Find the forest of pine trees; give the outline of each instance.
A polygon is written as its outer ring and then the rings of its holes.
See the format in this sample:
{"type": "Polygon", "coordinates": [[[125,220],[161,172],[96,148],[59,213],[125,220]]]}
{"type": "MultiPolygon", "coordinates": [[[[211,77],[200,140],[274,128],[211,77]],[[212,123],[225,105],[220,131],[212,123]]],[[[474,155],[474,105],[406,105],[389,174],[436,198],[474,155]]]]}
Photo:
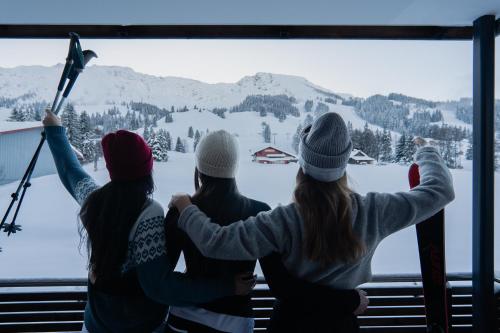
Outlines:
{"type": "Polygon", "coordinates": [[[284,95],[253,95],[245,97],[245,100],[238,105],[231,108],[229,112],[245,112],[250,111],[259,112],[260,116],[265,116],[268,114],[272,114],[281,121],[284,121],[288,115],[296,117],[301,116],[298,108],[294,105],[296,102],[295,98],[284,95]]]}
{"type": "MultiPolygon", "coordinates": [[[[413,137],[420,136],[433,139],[439,147],[444,159],[450,168],[461,168],[461,159],[471,159],[473,152],[471,132],[464,127],[451,126],[442,124],[443,114],[437,107],[455,108],[457,118],[467,123],[472,123],[472,110],[470,99],[438,103],[404,95],[392,93],[387,96],[375,95],[365,99],[336,97],[304,101],[305,118],[289,139],[293,150],[297,153],[302,130],[311,124],[315,118],[330,110],[332,104],[336,104],[338,100],[342,100],[342,104],[353,106],[357,115],[373,125],[377,125],[384,130],[370,130],[367,124],[363,129],[353,130],[349,123],[354,147],[363,151],[371,157],[380,162],[411,163],[413,137]],[[393,132],[401,133],[401,137],[390,137],[393,132]]],[[[68,104],[60,114],[63,124],[67,129],[68,137],[72,145],[82,153],[86,161],[93,161],[100,153],[96,146],[102,136],[109,132],[124,129],[143,131],[144,138],[154,146],[155,160],[165,162],[168,158],[168,151],[190,152],[195,151],[203,133],[191,126],[187,127],[186,140],[180,137],[175,141],[167,131],[157,129],[159,121],[169,123],[174,122],[175,113],[189,111],[188,106],[163,108],[148,103],[132,101],[128,103],[123,102],[121,109],[113,105],[103,112],[89,114],[84,110],[76,110],[74,105],[68,104]]],[[[227,112],[237,112],[252,111],[264,116],[271,114],[281,121],[285,121],[287,116],[301,116],[295,98],[284,95],[253,95],[247,97],[243,102],[229,109],[216,107],[208,110],[222,118],[226,117],[227,112]]],[[[31,102],[33,95],[27,94],[16,98],[0,97],[0,107],[10,108],[10,121],[41,121],[46,102],[31,102]]],[[[263,122],[261,135],[264,143],[271,143],[273,134],[269,123],[263,122]]],[[[500,102],[496,103],[497,124],[500,128],[500,102]]],[[[500,155],[500,145],[496,144],[496,164],[500,155]]],[[[203,107],[193,106],[192,110],[203,110],[203,107]]]]}

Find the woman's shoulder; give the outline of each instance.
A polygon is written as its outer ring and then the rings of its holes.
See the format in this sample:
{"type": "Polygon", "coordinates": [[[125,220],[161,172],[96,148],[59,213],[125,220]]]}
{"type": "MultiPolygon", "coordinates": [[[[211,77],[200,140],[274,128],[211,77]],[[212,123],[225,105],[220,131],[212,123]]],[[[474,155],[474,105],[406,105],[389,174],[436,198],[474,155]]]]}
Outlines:
{"type": "Polygon", "coordinates": [[[251,206],[254,210],[256,214],[260,212],[268,211],[271,210],[271,207],[267,204],[263,202],[256,200],[248,198],[247,198],[251,206]]]}
{"type": "Polygon", "coordinates": [[[148,200],[145,205],[144,209],[141,215],[145,217],[156,217],[161,216],[163,219],[164,215],[164,210],[162,205],[157,201],[153,199],[148,199],[148,200]]]}
{"type": "Polygon", "coordinates": [[[265,212],[261,213],[266,215],[268,219],[273,220],[276,224],[279,221],[286,224],[290,222],[293,224],[298,220],[301,220],[298,208],[294,202],[285,205],[279,204],[274,208],[265,212]]]}
{"type": "Polygon", "coordinates": [[[148,199],[144,206],[144,208],[137,220],[131,229],[129,237],[130,240],[134,239],[137,233],[143,232],[145,230],[152,229],[163,230],[163,226],[164,212],[162,205],[156,201],[152,199],[148,199]]]}

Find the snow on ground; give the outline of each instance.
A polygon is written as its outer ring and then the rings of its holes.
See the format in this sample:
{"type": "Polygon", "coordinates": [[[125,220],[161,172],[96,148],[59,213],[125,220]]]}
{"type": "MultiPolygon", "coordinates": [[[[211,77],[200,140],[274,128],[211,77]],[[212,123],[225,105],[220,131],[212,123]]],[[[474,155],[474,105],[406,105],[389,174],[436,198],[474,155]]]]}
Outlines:
{"type": "Polygon", "coordinates": [[[22,122],[12,122],[7,120],[9,119],[11,112],[11,110],[6,108],[0,107],[0,132],[5,131],[15,130],[28,128],[37,127],[41,126],[41,123],[38,121],[22,122]]]}
{"type": "Polygon", "coordinates": [[[458,119],[456,116],[456,110],[448,109],[443,109],[441,110],[443,117],[443,122],[450,126],[453,126],[464,127],[472,131],[472,124],[468,124],[463,121],[458,119]]]}
{"type": "MultiPolygon", "coordinates": [[[[58,277],[86,277],[85,267],[86,257],[78,251],[79,240],[76,215],[79,207],[63,188],[56,175],[52,175],[33,179],[33,185],[29,190],[18,220],[23,227],[23,231],[9,237],[4,234],[0,234],[0,246],[4,249],[0,256],[0,278],[58,277]]],[[[452,170],[456,192],[456,200],[446,208],[446,238],[447,266],[449,272],[471,271],[471,212],[472,174],[470,170],[452,170]]],[[[237,179],[241,192],[250,197],[267,202],[272,206],[290,202],[298,165],[262,165],[251,162],[250,156],[242,151],[237,179]]],[[[419,272],[418,254],[414,226],[389,237],[383,241],[377,251],[373,261],[373,270],[374,274],[419,272]]],[[[194,167],[194,154],[170,153],[170,160],[165,163],[155,163],[154,176],[157,188],[154,196],[165,208],[172,194],[179,191],[193,192],[192,178],[194,167]]],[[[391,192],[407,190],[407,166],[394,165],[376,166],[359,166],[349,165],[348,170],[353,189],[361,193],[370,191],[391,192]]],[[[10,198],[10,194],[18,183],[12,183],[0,187],[0,211],[4,212],[10,198]]],[[[96,173],[89,164],[85,169],[101,183],[105,183],[108,178],[106,169],[101,165],[96,173]]],[[[500,267],[500,246],[496,246],[496,266],[500,267]]],[[[500,206],[500,198],[496,195],[496,206],[500,206]]],[[[500,229],[496,227],[496,238],[500,237],[500,229]]],[[[182,269],[183,262],[179,263],[178,269],[182,269]]]]}

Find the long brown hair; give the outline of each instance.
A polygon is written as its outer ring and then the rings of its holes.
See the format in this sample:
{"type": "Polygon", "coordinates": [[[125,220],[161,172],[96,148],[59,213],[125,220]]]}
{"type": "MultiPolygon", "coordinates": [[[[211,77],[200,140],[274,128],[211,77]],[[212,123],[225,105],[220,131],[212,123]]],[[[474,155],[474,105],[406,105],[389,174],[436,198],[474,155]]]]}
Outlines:
{"type": "Polygon", "coordinates": [[[137,219],[143,210],[146,202],[155,189],[153,179],[150,175],[138,180],[123,182],[111,181],[99,189],[91,193],[83,204],[79,214],[81,222],[80,230],[81,241],[86,243],[88,254],[88,269],[97,280],[107,280],[121,276],[121,267],[126,259],[129,234],[137,219]]]}
{"type": "Polygon", "coordinates": [[[352,227],[352,218],[351,191],[348,186],[346,174],[337,181],[329,182],[321,182],[305,174],[300,168],[297,177],[294,198],[304,222],[305,238],[304,250],[306,257],[313,261],[319,261],[323,266],[336,262],[352,262],[362,256],[365,250],[365,246],[355,233],[352,227]]]}

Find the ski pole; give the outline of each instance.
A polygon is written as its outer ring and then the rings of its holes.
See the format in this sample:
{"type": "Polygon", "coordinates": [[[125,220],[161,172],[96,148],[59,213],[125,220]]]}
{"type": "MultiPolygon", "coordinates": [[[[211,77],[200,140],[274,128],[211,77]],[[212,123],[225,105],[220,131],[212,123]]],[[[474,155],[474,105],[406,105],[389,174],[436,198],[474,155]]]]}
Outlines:
{"type": "Polygon", "coordinates": [[[75,50],[77,44],[79,44],[79,38],[78,34],[74,33],[70,33],[71,40],[69,45],[68,54],[66,58],[66,62],[59,82],[56,95],[52,104],[51,110],[54,111],[67,79],[71,69],[74,63],[75,54],[74,50],[75,50]]]}
{"type": "Polygon", "coordinates": [[[30,181],[33,173],[42,147],[45,141],[45,136],[43,131],[42,133],[42,138],[38,146],[32,159],[34,161],[28,167],[27,176],[22,187],[22,192],[15,210],[12,222],[4,227],[4,231],[7,232],[7,236],[10,236],[11,233],[15,233],[17,229],[20,231],[19,225],[16,228],[16,220],[21,206],[27,190],[31,185],[30,181]]]}
{"type": "MultiPolygon", "coordinates": [[[[93,58],[98,56],[93,51],[89,50],[81,51],[79,40],[79,36],[75,33],[70,33],[71,39],[68,54],[63,72],[60,79],[56,95],[52,105],[51,110],[57,114],[60,110],[76,81],[79,75],[83,70],[86,64],[93,58]],[[63,94],[62,92],[65,84],[68,79],[70,79],[63,94]],[[57,103],[61,93],[63,98],[57,103]],[[58,107],[54,110],[56,103],[58,107]]],[[[15,223],[21,206],[27,190],[31,185],[30,181],[33,173],[41,150],[45,141],[45,136],[42,130],[42,136],[35,152],[17,188],[15,192],[11,194],[12,199],[0,224],[0,230],[3,228],[9,235],[21,229],[15,223]],[[19,200],[11,224],[5,223],[16,201],[19,200]],[[21,197],[18,196],[22,189],[21,197]]]]}
{"type": "Polygon", "coordinates": [[[43,141],[40,141],[38,146],[20,182],[15,192],[11,194],[12,199],[1,222],[0,223],[0,230],[1,230],[5,223],[15,202],[19,199],[19,194],[30,173],[34,168],[34,166],[38,157],[37,154],[41,149],[43,145],[43,141]]]}
{"type": "Polygon", "coordinates": [[[83,67],[80,67],[75,64],[71,69],[71,71],[68,76],[69,81],[62,95],[62,98],[57,107],[54,113],[57,115],[58,114],[71,91],[79,75],[83,70],[84,67],[92,58],[97,57],[96,53],[91,50],[86,50],[82,52],[83,54],[83,67]]]}

